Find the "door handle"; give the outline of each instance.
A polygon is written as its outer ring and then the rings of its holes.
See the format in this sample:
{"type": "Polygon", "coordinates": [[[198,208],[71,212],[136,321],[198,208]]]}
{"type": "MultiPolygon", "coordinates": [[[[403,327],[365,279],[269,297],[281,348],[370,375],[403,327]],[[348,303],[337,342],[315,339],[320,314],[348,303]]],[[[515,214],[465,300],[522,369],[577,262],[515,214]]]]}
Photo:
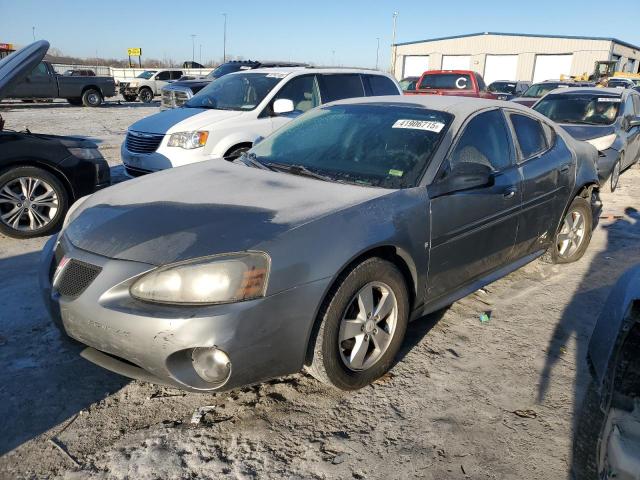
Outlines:
{"type": "Polygon", "coordinates": [[[516,191],[515,189],[511,189],[502,194],[504,199],[509,199],[514,197],[516,193],[516,191]]]}

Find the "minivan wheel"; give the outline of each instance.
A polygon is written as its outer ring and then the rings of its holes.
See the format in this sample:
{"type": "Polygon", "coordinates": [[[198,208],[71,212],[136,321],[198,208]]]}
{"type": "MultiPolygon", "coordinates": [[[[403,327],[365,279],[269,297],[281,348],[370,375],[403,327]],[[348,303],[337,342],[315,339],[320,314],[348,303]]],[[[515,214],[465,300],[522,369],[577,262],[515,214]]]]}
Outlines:
{"type": "Polygon", "coordinates": [[[58,179],[47,171],[33,167],[19,167],[0,173],[0,233],[15,238],[30,238],[40,236],[49,235],[59,227],[65,216],[69,202],[67,193],[64,187],[58,179]]]}
{"type": "Polygon", "coordinates": [[[90,88],[85,91],[82,96],[82,102],[84,106],[91,107],[96,107],[100,106],[103,102],[103,98],[101,94],[98,90],[90,88]]]}
{"type": "Polygon", "coordinates": [[[224,155],[224,159],[228,161],[232,161],[240,157],[243,153],[247,152],[250,148],[251,147],[245,146],[239,146],[241,147],[236,147],[230,150],[224,155]]]}
{"type": "Polygon", "coordinates": [[[352,390],[361,388],[371,383],[388,371],[399,350],[405,335],[408,319],[409,302],[406,283],[402,274],[394,264],[380,258],[375,257],[366,260],[343,274],[325,302],[320,312],[321,323],[315,341],[312,361],[307,370],[319,381],[342,390],[352,390]]]}
{"type": "Polygon", "coordinates": [[[582,257],[589,244],[591,236],[593,223],[591,207],[587,199],[580,197],[575,197],[567,210],[558,230],[554,237],[552,244],[542,258],[549,263],[570,263],[576,261],[582,257]]]}
{"type": "Polygon", "coordinates": [[[140,89],[138,93],[138,97],[140,101],[144,103],[148,103],[152,102],[153,98],[153,93],[150,89],[145,87],[145,88],[140,89]]]}

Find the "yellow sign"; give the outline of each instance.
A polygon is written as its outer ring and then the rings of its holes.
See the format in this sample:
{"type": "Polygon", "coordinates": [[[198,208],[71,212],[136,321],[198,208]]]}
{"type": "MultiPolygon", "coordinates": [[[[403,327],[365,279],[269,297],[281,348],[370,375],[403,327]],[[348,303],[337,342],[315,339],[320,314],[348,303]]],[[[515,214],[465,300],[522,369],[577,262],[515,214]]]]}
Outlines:
{"type": "Polygon", "coordinates": [[[127,48],[128,56],[141,56],[141,48],[127,48]]]}

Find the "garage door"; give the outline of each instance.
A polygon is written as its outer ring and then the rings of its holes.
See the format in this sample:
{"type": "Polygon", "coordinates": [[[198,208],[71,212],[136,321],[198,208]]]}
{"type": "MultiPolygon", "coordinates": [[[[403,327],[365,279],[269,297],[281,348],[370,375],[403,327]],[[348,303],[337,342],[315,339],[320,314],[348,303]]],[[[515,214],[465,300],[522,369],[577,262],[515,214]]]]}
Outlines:
{"type": "Polygon", "coordinates": [[[506,80],[513,81],[517,80],[517,75],[518,55],[487,55],[485,62],[485,72],[483,76],[486,83],[489,84],[497,80],[506,80]]]}
{"type": "Polygon", "coordinates": [[[429,56],[404,56],[403,78],[414,76],[421,76],[429,67],[429,56]]]}
{"type": "Polygon", "coordinates": [[[455,56],[447,55],[442,56],[442,70],[470,70],[470,55],[453,55],[455,56]]]}
{"type": "Polygon", "coordinates": [[[573,54],[568,54],[564,55],[536,55],[533,83],[551,79],[559,79],[562,75],[569,76],[571,71],[572,58],[573,54]]]}

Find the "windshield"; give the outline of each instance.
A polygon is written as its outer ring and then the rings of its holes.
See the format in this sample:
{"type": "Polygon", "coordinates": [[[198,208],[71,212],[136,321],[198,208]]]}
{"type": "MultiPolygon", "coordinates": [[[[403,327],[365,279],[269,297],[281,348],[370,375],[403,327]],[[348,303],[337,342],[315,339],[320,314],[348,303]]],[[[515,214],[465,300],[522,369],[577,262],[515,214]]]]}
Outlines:
{"type": "Polygon", "coordinates": [[[148,70],[141,73],[136,78],[149,79],[158,71],[152,70],[148,70]]]}
{"type": "Polygon", "coordinates": [[[222,64],[215,69],[207,75],[207,79],[216,79],[228,74],[236,72],[242,70],[248,70],[252,67],[242,64],[222,64]]]}
{"type": "Polygon", "coordinates": [[[309,171],[346,183],[387,188],[406,188],[415,186],[435,151],[453,116],[448,113],[418,108],[375,104],[355,104],[321,107],[310,111],[281,129],[251,149],[257,161],[267,166],[271,163],[304,167],[309,171]]]}
{"type": "Polygon", "coordinates": [[[284,74],[268,73],[239,73],[225,76],[211,83],[183,105],[189,108],[206,108],[224,110],[236,110],[240,111],[253,110],[278,83],[284,78],[284,74]]]}
{"type": "Polygon", "coordinates": [[[621,97],[607,96],[600,97],[592,95],[582,95],[554,94],[546,97],[539,102],[534,108],[537,111],[558,123],[605,125],[611,124],[616,120],[621,102],[621,97]]]}
{"type": "Polygon", "coordinates": [[[525,97],[529,97],[538,98],[543,97],[547,93],[557,88],[564,87],[568,87],[569,85],[561,83],[539,83],[531,86],[522,96],[525,97]]]}
{"type": "Polygon", "coordinates": [[[489,92],[498,93],[515,94],[516,87],[516,83],[512,82],[494,82],[489,85],[488,90],[489,92]]]}
{"type": "Polygon", "coordinates": [[[422,79],[418,88],[421,89],[442,89],[465,90],[472,90],[473,85],[469,74],[460,74],[425,74],[422,79]]]}

